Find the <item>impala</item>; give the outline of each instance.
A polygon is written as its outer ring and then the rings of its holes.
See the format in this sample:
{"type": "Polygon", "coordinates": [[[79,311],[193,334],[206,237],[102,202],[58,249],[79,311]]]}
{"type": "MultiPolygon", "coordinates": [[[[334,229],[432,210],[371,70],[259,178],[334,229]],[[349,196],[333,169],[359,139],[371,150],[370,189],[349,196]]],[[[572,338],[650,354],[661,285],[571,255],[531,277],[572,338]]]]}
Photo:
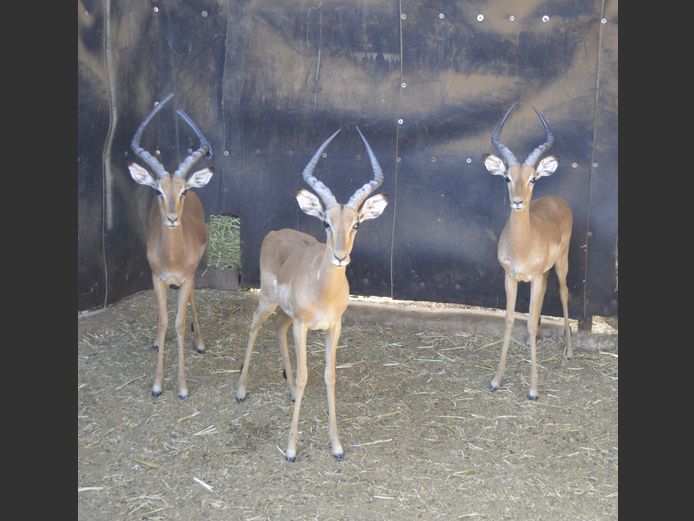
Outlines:
{"type": "Polygon", "coordinates": [[[568,254],[573,218],[571,209],[563,199],[555,196],[544,196],[531,201],[534,185],[539,178],[551,175],[557,169],[558,160],[555,156],[540,157],[553,145],[554,137],[544,116],[533,107],[544,127],[546,140],[529,154],[523,163],[519,164],[512,152],[499,141],[500,132],[511,112],[518,104],[513,104],[501,120],[492,135],[491,141],[501,154],[503,159],[491,154],[485,154],[483,158],[486,169],[492,174],[505,177],[510,200],[511,214],[499,238],[497,257],[505,272],[506,316],[501,356],[496,374],[491,383],[492,391],[497,390],[502,383],[514,319],[518,281],[530,282],[530,300],[527,324],[531,363],[529,400],[537,400],[536,335],[549,271],[553,266],[558,279],[565,327],[566,356],[571,359],[573,351],[571,330],[568,317],[568,291],[566,280],[568,269],[568,254]]]}
{"type": "Polygon", "coordinates": [[[147,257],[152,273],[152,279],[158,307],[158,331],[152,347],[158,352],[152,395],[158,397],[162,391],[165,334],[168,325],[167,306],[167,288],[179,289],[177,314],[175,323],[178,346],[178,368],[179,398],[185,399],[188,394],[184,361],[184,341],[187,303],[190,302],[193,320],[194,342],[197,351],[203,354],[205,350],[194,299],[194,275],[207,244],[203,206],[197,195],[188,189],[206,186],[213,174],[212,168],[203,168],[188,176],[190,169],[203,156],[212,157],[211,147],[199,129],[187,114],[181,110],[175,111],[192,129],[200,141],[199,148],[180,163],[173,174],[169,174],[158,160],[139,145],[144,128],[173,96],[173,92],[156,106],[141,123],[132,140],[131,147],[135,154],[150,167],[153,173],[135,163],[129,165],[130,174],[137,183],[152,187],[157,193],[157,197],[152,203],[149,217],[147,243],[147,257]]]}
{"type": "Polygon", "coordinates": [[[342,316],[348,306],[349,288],[346,272],[358,227],[362,222],[380,216],[388,202],[388,196],[381,194],[369,197],[372,192],[382,184],[383,174],[375,155],[361,131],[357,128],[368,153],[375,178],[355,192],[346,204],[339,204],[328,187],[312,175],[314,169],[322,153],[340,130],[331,135],[318,149],[303,171],[303,179],[321,198],[304,189],[297,191],[296,198],[302,211],[321,220],[326,230],[326,243],[321,243],[311,236],[291,229],[283,229],[269,232],[263,240],[260,253],[260,290],[258,307],[253,316],[247,347],[235,399],[240,402],[245,399],[252,352],[259,329],[279,305],[280,320],[278,337],[285,374],[294,406],[286,456],[287,461],[295,461],[300,408],[307,380],[307,353],[306,342],[308,330],[325,330],[325,362],[324,379],[326,384],[329,419],[328,430],[333,456],[340,461],[344,456],[337,425],[335,403],[335,376],[336,350],[341,331],[342,316]],[[287,344],[287,332],[291,324],[293,331],[297,365],[296,380],[293,379],[287,344]]]}

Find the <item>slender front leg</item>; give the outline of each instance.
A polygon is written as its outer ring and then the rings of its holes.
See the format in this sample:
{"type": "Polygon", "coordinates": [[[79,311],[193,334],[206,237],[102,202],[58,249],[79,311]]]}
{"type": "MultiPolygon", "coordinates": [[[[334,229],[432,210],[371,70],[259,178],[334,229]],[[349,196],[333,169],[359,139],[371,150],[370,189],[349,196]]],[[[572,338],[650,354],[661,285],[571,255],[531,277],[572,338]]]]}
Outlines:
{"type": "Polygon", "coordinates": [[[531,371],[530,384],[530,389],[528,397],[531,400],[538,400],[537,382],[536,339],[538,324],[538,319],[542,305],[542,301],[544,292],[544,275],[541,275],[531,280],[530,297],[530,304],[529,308],[530,314],[527,324],[530,344],[531,371]]]}
{"type": "Polygon", "coordinates": [[[305,324],[295,319],[293,323],[293,330],[297,362],[296,391],[295,401],[286,454],[286,459],[291,462],[295,461],[296,455],[299,416],[302,399],[307,380],[307,359],[306,344],[307,328],[305,324]]]}
{"type": "Polygon", "coordinates": [[[166,332],[168,325],[167,302],[167,286],[154,272],[152,275],[154,290],[156,296],[158,312],[158,323],[157,336],[153,345],[153,349],[157,351],[157,358],[154,383],[152,389],[152,395],[157,398],[162,392],[163,370],[165,339],[166,332]]]}
{"type": "Polygon", "coordinates": [[[182,401],[187,398],[188,394],[186,378],[185,359],[185,341],[186,319],[187,306],[194,288],[194,282],[192,278],[185,281],[181,286],[179,290],[178,303],[178,308],[175,325],[176,329],[178,346],[178,367],[179,397],[182,401]]]}
{"type": "Polygon", "coordinates": [[[329,416],[329,436],[332,448],[332,454],[338,460],[344,459],[344,452],[339,437],[339,432],[336,417],[335,392],[335,385],[336,377],[335,373],[336,363],[336,351],[341,332],[341,319],[338,319],[330,328],[326,330],[326,359],[324,375],[327,393],[328,408],[329,416]]]}
{"type": "Polygon", "coordinates": [[[244,400],[246,396],[246,390],[252,353],[257,335],[260,329],[263,324],[276,308],[277,303],[264,299],[261,292],[258,308],[254,313],[252,323],[250,329],[249,338],[243,364],[241,370],[238,387],[235,397],[236,401],[240,402],[244,400]]]}
{"type": "Polygon", "coordinates": [[[203,340],[198,318],[197,310],[195,302],[195,292],[194,287],[191,292],[190,297],[191,311],[193,320],[192,329],[194,333],[194,340],[196,351],[201,354],[205,353],[205,346],[203,340]]]}
{"type": "Polygon", "coordinates": [[[496,375],[491,383],[491,390],[495,392],[501,385],[505,369],[506,362],[515,315],[515,309],[517,290],[517,281],[511,277],[507,272],[505,278],[506,308],[505,328],[501,355],[496,375]]]}
{"type": "Polygon", "coordinates": [[[292,318],[282,312],[282,316],[280,318],[280,324],[278,330],[278,339],[284,367],[284,376],[287,382],[289,388],[291,401],[294,402],[296,397],[296,388],[288,349],[287,336],[288,327],[292,324],[292,318]]]}

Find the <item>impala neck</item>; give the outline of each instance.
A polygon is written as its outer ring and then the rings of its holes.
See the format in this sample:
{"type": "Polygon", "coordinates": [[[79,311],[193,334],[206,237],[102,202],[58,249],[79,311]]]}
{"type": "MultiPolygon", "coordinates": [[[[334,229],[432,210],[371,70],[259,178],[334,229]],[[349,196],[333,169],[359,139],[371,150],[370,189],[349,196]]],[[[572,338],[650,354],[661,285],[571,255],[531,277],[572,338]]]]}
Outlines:
{"type": "Polygon", "coordinates": [[[510,246],[510,250],[514,256],[522,256],[528,253],[532,246],[531,236],[532,235],[529,204],[521,211],[512,210],[509,219],[509,228],[508,232],[510,246]]]}
{"type": "Polygon", "coordinates": [[[184,253],[183,228],[183,223],[173,228],[167,226],[162,223],[161,226],[161,244],[162,250],[165,254],[168,261],[177,261],[184,253]]]}
{"type": "Polygon", "coordinates": [[[338,296],[344,294],[346,288],[348,294],[348,285],[346,275],[346,266],[336,266],[331,261],[333,254],[327,246],[321,261],[320,268],[317,273],[317,284],[316,286],[318,299],[322,301],[327,300],[331,301],[338,296]]]}

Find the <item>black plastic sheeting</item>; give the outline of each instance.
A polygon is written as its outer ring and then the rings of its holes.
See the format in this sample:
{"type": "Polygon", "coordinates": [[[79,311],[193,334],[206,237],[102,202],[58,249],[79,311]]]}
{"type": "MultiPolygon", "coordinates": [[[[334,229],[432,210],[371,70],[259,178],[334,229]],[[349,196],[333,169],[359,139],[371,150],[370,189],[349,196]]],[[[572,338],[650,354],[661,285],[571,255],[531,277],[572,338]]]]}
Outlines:
{"type": "MultiPolygon", "coordinates": [[[[216,167],[211,183],[198,191],[207,214],[233,214],[241,217],[242,285],[257,287],[259,246],[267,231],[289,226],[323,238],[321,222],[300,212],[293,193],[304,184],[300,173],[319,144],[338,128],[342,128],[313,173],[344,203],[373,173],[355,126],[359,126],[378,157],[386,178],[379,191],[392,196],[383,216],[360,227],[348,272],[351,293],[504,308],[503,271],[496,258],[496,240],[509,214],[505,183],[485,170],[481,154],[494,151],[489,135],[512,102],[522,103],[505,126],[501,140],[522,158],[545,138],[532,106],[544,112],[556,137],[551,153],[560,157],[558,172],[536,184],[535,197],[553,193],[566,199],[575,211],[569,273],[570,313],[573,318],[616,314],[617,194],[617,1],[510,1],[479,2],[337,1],[155,2],[99,0],[79,3],[79,182],[79,308],[100,307],[152,285],[145,252],[145,223],[153,191],[135,183],[127,172],[132,134],[155,101],[174,91],[176,96],[145,131],[141,144],[150,151],[160,150],[163,164],[173,169],[197,143],[189,129],[173,115],[181,107],[196,121],[212,145],[215,157],[196,164],[216,167]]],[[[543,314],[561,315],[556,277],[550,276],[543,314]]],[[[528,285],[519,285],[518,310],[528,310],[528,285]]]]}

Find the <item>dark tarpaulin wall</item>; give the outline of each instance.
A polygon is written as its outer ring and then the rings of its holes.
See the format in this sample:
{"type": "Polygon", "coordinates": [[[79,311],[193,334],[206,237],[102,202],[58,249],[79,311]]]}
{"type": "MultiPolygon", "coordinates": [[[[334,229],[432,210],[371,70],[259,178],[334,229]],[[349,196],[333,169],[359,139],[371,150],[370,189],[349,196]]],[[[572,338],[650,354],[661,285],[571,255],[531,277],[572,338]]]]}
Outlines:
{"type": "MultiPolygon", "coordinates": [[[[522,158],[545,138],[531,105],[543,112],[556,135],[552,153],[561,157],[558,172],[536,184],[535,197],[553,193],[566,199],[575,212],[568,281],[571,317],[616,314],[617,176],[617,1],[536,1],[454,2],[363,1],[147,2],[81,2],[79,15],[79,309],[95,308],[152,285],[145,254],[145,225],[153,190],[137,185],[127,172],[132,134],[155,100],[175,91],[172,107],[161,112],[146,131],[141,142],[149,151],[160,150],[162,163],[172,169],[196,144],[193,134],[174,115],[174,108],[184,108],[199,125],[214,148],[215,156],[198,164],[216,167],[211,184],[198,191],[207,214],[232,214],[241,216],[242,286],[258,286],[258,250],[266,232],[288,226],[324,238],[321,222],[302,213],[294,198],[295,189],[305,187],[300,173],[320,142],[342,127],[314,172],[343,203],[373,174],[355,125],[363,131],[382,165],[386,180],[378,191],[392,196],[383,216],[360,227],[348,272],[351,293],[488,306],[504,308],[503,271],[496,258],[496,240],[509,214],[505,184],[485,170],[480,156],[494,150],[489,140],[495,124],[514,101],[522,103],[505,126],[501,140],[522,158]]],[[[543,314],[561,315],[556,277],[550,276],[543,314]]],[[[528,285],[519,285],[518,310],[528,309],[528,285]]]]}

